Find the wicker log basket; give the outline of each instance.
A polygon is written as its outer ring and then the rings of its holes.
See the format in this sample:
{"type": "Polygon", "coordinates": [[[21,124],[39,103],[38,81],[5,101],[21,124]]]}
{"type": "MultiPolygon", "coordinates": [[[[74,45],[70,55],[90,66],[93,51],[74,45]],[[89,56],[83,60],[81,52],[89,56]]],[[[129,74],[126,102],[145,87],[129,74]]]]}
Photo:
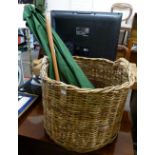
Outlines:
{"type": "Polygon", "coordinates": [[[82,153],[92,151],[100,148],[112,142],[116,137],[119,131],[124,108],[124,104],[128,93],[128,89],[135,83],[136,79],[136,67],[132,65],[125,59],[121,58],[114,62],[105,59],[99,58],[93,58],[75,57],[75,59],[87,76],[94,84],[96,87],[95,89],[83,88],[79,88],[75,86],[66,84],[62,82],[53,80],[48,77],[48,61],[47,57],[43,57],[41,72],[42,84],[43,100],[44,122],[44,127],[46,131],[50,138],[58,144],[69,150],[82,153]]]}

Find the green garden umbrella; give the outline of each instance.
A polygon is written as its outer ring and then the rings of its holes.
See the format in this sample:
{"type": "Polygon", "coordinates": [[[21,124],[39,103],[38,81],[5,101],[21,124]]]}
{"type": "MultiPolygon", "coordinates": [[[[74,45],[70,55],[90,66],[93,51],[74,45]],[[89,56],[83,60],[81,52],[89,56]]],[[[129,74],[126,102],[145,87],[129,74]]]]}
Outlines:
{"type": "MultiPolygon", "coordinates": [[[[74,60],[71,54],[66,46],[56,32],[54,30],[52,31],[54,42],[54,46],[56,54],[57,61],[60,79],[60,80],[65,82],[69,84],[75,85],[82,88],[94,88],[94,87],[90,81],[88,79],[79,66],[74,60]]],[[[55,79],[52,60],[50,50],[47,33],[46,31],[45,18],[43,14],[37,9],[31,5],[25,5],[23,15],[24,20],[25,20],[27,25],[34,35],[43,49],[45,53],[48,57],[49,61],[49,75],[51,79],[55,79]]]]}

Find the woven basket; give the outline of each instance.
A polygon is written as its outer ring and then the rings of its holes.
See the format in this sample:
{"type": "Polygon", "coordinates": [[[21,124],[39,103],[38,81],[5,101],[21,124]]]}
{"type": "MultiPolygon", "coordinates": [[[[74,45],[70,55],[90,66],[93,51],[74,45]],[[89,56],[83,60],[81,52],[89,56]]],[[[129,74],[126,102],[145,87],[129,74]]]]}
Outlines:
{"type": "Polygon", "coordinates": [[[129,88],[133,85],[136,79],[136,74],[131,64],[125,59],[121,58],[114,62],[105,59],[99,58],[93,58],[75,57],[75,59],[87,76],[94,84],[97,88],[96,89],[84,88],[79,88],[75,86],[66,84],[65,83],[53,80],[48,77],[48,61],[47,57],[43,57],[41,72],[42,82],[43,101],[44,121],[44,127],[46,131],[50,138],[58,144],[69,150],[83,153],[95,150],[100,148],[113,141],[116,137],[120,128],[124,107],[129,88]]]}

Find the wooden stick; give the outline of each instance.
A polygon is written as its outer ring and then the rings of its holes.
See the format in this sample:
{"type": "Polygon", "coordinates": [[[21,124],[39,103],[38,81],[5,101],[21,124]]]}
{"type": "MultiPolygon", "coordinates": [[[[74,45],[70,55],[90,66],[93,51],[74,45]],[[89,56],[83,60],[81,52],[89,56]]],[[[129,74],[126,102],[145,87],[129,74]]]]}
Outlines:
{"type": "Polygon", "coordinates": [[[53,62],[54,71],[56,80],[59,81],[60,81],[58,69],[56,57],[55,52],[54,45],[53,41],[52,30],[49,20],[47,16],[45,16],[46,22],[46,28],[48,36],[48,37],[50,48],[51,53],[53,62]]]}

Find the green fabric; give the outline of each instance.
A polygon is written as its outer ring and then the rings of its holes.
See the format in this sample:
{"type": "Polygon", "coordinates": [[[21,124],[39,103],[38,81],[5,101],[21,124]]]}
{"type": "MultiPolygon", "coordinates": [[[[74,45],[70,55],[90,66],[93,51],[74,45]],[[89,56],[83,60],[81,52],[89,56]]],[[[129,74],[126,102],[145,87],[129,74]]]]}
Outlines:
{"type": "Polygon", "coordinates": [[[42,12],[46,11],[45,10],[45,0],[33,0],[33,3],[38,10],[42,12]]]}
{"type": "MultiPolygon", "coordinates": [[[[53,35],[54,43],[56,55],[58,66],[60,78],[60,80],[65,82],[69,84],[75,85],[82,88],[95,88],[85,75],[79,66],[74,60],[71,54],[66,46],[58,35],[54,30],[52,31],[53,35]]],[[[24,7],[23,18],[26,22],[27,25],[30,29],[44,50],[45,54],[48,56],[49,60],[49,75],[51,79],[55,79],[54,73],[52,60],[49,46],[47,34],[45,24],[45,19],[44,17],[39,10],[35,9],[32,5],[27,5],[24,7]]]]}

